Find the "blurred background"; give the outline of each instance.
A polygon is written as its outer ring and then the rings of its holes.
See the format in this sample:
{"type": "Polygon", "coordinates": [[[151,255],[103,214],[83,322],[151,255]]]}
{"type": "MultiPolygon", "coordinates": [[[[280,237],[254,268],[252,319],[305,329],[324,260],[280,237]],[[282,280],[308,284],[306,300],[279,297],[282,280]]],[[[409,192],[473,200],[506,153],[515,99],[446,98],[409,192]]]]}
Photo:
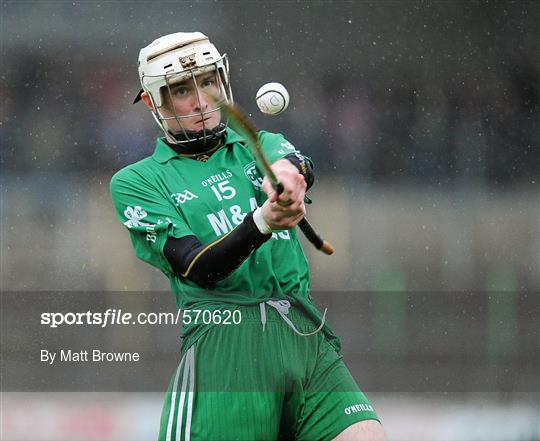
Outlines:
{"type": "MultiPolygon", "coordinates": [[[[540,440],[539,346],[540,238],[539,150],[540,2],[522,1],[203,2],[45,1],[1,2],[1,80],[0,129],[1,291],[161,291],[168,297],[166,277],[134,257],[128,235],[116,219],[107,188],[113,172],[152,153],[159,129],[143,106],[131,104],[139,88],[136,64],[139,50],[159,36],[178,31],[202,31],[229,57],[235,99],[261,129],[283,133],[294,145],[315,160],[317,179],[308,216],[338,250],[330,259],[307,246],[316,300],[331,307],[331,322],[344,340],[344,355],[362,388],[370,394],[392,440],[540,440]],[[455,370],[467,386],[445,389],[442,377],[436,387],[386,386],[377,379],[377,370],[437,379],[442,365],[455,370]],[[288,88],[292,102],[285,114],[272,118],[257,111],[254,96],[261,84],[278,80],[288,88]],[[461,332],[452,345],[437,344],[446,329],[459,329],[475,335],[475,347],[463,349],[469,333],[461,332]],[[492,368],[509,376],[481,388],[475,382],[492,368]],[[366,328],[374,340],[360,338],[358,322],[374,324],[366,328]],[[457,321],[463,295],[467,295],[467,312],[457,321]],[[418,314],[418,303],[428,297],[430,305],[418,314]],[[526,380],[515,381],[524,372],[526,380]]],[[[162,402],[161,395],[69,394],[44,395],[3,390],[3,439],[153,439],[162,402]],[[41,430],[27,427],[28,414],[41,430]],[[89,424],[81,415],[91,415],[96,424],[89,424]]],[[[166,360],[174,370],[174,352],[166,360]]]]}

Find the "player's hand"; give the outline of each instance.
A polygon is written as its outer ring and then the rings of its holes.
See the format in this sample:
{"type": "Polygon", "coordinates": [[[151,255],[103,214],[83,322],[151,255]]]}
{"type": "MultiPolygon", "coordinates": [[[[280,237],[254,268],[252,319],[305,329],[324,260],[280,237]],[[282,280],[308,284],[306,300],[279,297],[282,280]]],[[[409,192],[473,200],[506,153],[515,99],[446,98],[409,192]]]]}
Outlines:
{"type": "Polygon", "coordinates": [[[304,202],[304,198],[307,186],[304,177],[300,174],[295,166],[286,159],[282,159],[273,163],[272,168],[276,176],[283,186],[284,190],[279,196],[272,187],[269,180],[265,177],[263,181],[262,188],[268,195],[268,199],[261,208],[263,217],[267,223],[271,228],[276,230],[283,229],[289,229],[295,227],[304,216],[306,211],[304,202]]]}
{"type": "Polygon", "coordinates": [[[270,182],[266,176],[264,179],[262,185],[262,190],[268,195],[268,199],[272,202],[278,201],[279,205],[286,206],[292,205],[297,202],[303,202],[307,186],[304,178],[299,172],[297,168],[287,159],[282,159],[277,161],[271,166],[274,173],[283,186],[284,190],[280,195],[273,189],[270,182]]]}

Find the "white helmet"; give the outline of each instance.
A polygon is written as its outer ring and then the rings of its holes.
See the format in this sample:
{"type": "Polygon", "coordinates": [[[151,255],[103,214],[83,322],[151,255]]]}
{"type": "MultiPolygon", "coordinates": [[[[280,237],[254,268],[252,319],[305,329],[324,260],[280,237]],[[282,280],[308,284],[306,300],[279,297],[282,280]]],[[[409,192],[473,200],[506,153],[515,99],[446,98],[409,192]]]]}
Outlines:
{"type": "MultiPolygon", "coordinates": [[[[171,94],[170,85],[192,78],[194,81],[196,76],[204,72],[217,71],[216,77],[219,83],[221,98],[227,102],[232,103],[232,94],[230,84],[227,58],[226,54],[221,55],[214,45],[210,42],[207,36],[199,32],[184,33],[180,32],[159,37],[139,52],[138,68],[142,89],[136,97],[134,102],[140,101],[143,90],[149,95],[153,105],[153,115],[170,143],[179,144],[208,141],[225,132],[226,124],[220,123],[216,128],[205,128],[199,132],[189,132],[182,127],[182,119],[194,115],[184,115],[164,116],[160,109],[163,105],[163,98],[165,93],[171,94]],[[174,133],[170,130],[168,121],[175,120],[175,126],[183,128],[180,133],[174,133]]],[[[221,110],[219,106],[209,112],[221,110]]]]}

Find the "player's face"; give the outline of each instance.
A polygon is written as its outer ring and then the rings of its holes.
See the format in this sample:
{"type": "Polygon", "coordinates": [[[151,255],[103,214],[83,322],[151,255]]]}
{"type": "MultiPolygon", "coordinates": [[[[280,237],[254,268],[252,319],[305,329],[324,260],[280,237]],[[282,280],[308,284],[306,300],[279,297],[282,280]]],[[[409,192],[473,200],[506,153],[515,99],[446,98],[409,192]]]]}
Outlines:
{"type": "Polygon", "coordinates": [[[219,79],[216,72],[207,72],[185,80],[179,83],[170,86],[170,93],[164,87],[163,101],[164,105],[160,110],[164,117],[183,117],[178,119],[169,119],[167,122],[168,127],[173,133],[182,132],[182,130],[191,131],[200,131],[204,129],[213,129],[220,123],[221,117],[220,110],[216,106],[211,96],[219,97],[221,94],[221,89],[219,85],[219,79]]]}

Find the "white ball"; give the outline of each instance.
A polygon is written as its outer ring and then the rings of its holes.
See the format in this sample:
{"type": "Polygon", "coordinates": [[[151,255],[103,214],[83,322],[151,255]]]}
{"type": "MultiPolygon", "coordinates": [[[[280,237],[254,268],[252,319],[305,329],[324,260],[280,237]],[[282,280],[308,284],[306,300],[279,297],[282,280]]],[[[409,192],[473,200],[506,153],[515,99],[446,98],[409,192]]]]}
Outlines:
{"type": "Polygon", "coordinates": [[[256,101],[259,108],[265,114],[277,115],[285,111],[289,104],[289,94],[285,87],[281,84],[276,82],[272,82],[264,85],[259,89],[256,95],[256,101]]]}

